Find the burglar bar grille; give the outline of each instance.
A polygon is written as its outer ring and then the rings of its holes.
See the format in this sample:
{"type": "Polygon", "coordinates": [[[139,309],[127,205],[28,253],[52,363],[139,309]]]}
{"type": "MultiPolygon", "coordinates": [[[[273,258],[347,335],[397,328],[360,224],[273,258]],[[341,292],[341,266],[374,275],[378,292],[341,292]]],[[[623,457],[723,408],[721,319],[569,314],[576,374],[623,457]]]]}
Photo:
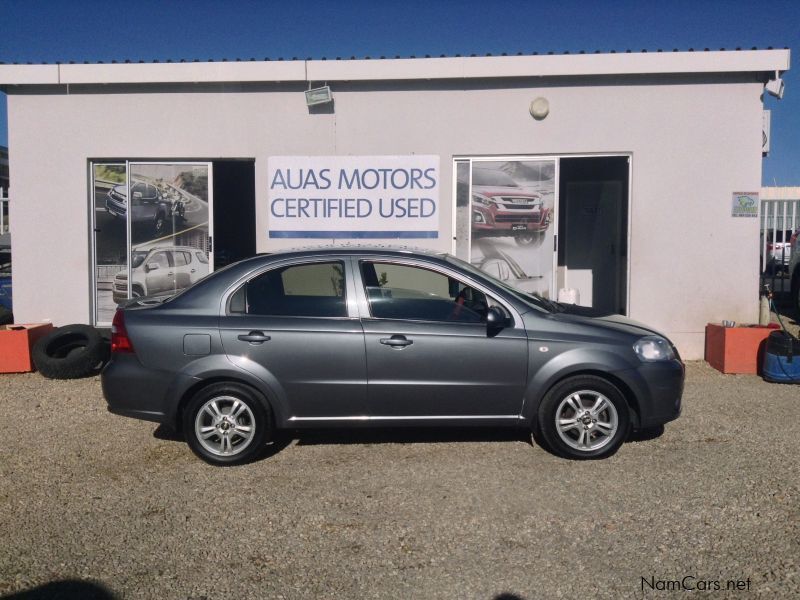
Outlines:
{"type": "Polygon", "coordinates": [[[793,233],[800,228],[800,199],[765,199],[761,201],[760,222],[760,265],[762,285],[769,284],[771,289],[777,292],[789,292],[791,283],[789,269],[791,254],[795,249],[791,244],[793,233]]]}

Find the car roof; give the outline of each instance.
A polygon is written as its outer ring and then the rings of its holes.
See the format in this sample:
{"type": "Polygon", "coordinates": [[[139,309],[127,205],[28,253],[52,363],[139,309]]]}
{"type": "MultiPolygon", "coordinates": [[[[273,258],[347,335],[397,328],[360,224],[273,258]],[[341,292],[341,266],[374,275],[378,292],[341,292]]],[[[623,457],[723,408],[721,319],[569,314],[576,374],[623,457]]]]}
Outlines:
{"type": "Polygon", "coordinates": [[[332,246],[303,247],[287,249],[279,251],[259,254],[258,257],[287,258],[326,255],[355,255],[410,256],[421,256],[443,260],[448,254],[427,249],[412,247],[371,245],[367,246],[346,245],[332,246]]]}

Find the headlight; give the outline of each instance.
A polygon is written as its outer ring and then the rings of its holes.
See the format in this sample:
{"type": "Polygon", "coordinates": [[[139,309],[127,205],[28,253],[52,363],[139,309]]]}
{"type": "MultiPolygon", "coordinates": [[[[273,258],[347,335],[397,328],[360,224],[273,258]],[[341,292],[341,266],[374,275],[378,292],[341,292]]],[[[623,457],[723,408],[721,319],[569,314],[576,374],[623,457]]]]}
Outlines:
{"type": "Polygon", "coordinates": [[[647,362],[667,360],[672,360],[676,357],[669,342],[664,338],[657,336],[646,336],[636,341],[632,347],[641,360],[647,362]]]}
{"type": "Polygon", "coordinates": [[[492,199],[489,197],[479,193],[473,191],[472,197],[473,201],[475,201],[481,204],[488,205],[492,203],[492,199]]]}

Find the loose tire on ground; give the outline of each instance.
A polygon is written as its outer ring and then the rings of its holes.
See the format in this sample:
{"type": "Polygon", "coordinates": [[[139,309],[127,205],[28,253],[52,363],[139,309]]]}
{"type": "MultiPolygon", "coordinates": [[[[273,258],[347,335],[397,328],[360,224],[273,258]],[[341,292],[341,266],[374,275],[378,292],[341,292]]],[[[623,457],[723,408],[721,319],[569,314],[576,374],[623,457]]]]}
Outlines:
{"type": "Polygon", "coordinates": [[[259,392],[247,386],[233,382],[220,382],[201,389],[189,401],[182,415],[182,428],[188,444],[194,453],[204,461],[217,466],[230,466],[244,464],[258,457],[271,437],[273,425],[271,415],[265,400],[259,392]]]}
{"type": "Polygon", "coordinates": [[[96,374],[109,358],[110,349],[107,341],[103,339],[99,331],[93,327],[81,324],[63,326],[56,329],[37,341],[32,351],[32,359],[37,369],[43,376],[53,379],[73,379],[96,374]]]}
{"type": "Polygon", "coordinates": [[[630,410],[622,393],[610,382],[598,376],[583,375],[567,378],[553,387],[539,405],[537,428],[548,449],[561,456],[573,459],[597,459],[606,457],[614,453],[626,439],[631,427],[630,410]]]}

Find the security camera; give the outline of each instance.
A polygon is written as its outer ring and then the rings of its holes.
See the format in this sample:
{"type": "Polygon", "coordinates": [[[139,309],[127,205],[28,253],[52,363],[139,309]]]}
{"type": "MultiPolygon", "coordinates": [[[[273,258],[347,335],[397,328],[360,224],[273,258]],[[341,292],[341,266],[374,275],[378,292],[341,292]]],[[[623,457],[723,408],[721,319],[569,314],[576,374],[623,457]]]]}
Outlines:
{"type": "Polygon", "coordinates": [[[779,100],[783,98],[784,92],[784,82],[781,78],[776,75],[776,78],[769,81],[765,84],[765,91],[771,95],[779,100]]]}

